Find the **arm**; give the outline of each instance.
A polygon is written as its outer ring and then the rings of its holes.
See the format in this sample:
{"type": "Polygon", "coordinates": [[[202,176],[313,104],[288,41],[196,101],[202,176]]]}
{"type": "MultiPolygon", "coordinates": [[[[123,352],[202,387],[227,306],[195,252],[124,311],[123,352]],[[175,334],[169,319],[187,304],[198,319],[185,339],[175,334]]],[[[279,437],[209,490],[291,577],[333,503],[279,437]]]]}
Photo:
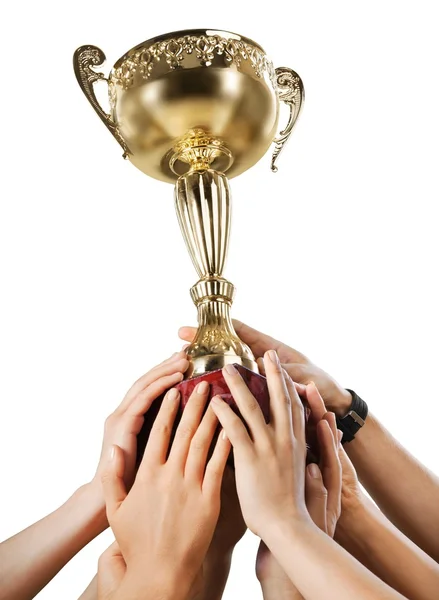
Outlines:
{"type": "Polygon", "coordinates": [[[307,600],[319,600],[328,596],[328,591],[339,600],[351,600],[355,598],[363,600],[401,600],[405,598],[376,577],[332,540],[311,523],[302,522],[290,523],[283,521],[278,521],[264,534],[265,540],[269,548],[296,586],[307,600]]]}
{"type": "Polygon", "coordinates": [[[339,523],[337,530],[337,541],[366,567],[393,588],[412,600],[435,600],[439,589],[439,565],[393,526],[390,522],[374,505],[369,499],[363,495],[356,507],[345,512],[339,523]]]}
{"type": "MultiPolygon", "coordinates": [[[[346,449],[357,471],[361,482],[389,519],[415,543],[439,563],[439,512],[436,508],[439,504],[439,479],[423,466],[406,450],[401,446],[373,415],[369,414],[365,425],[357,434],[355,440],[346,445],[346,449]]],[[[242,340],[249,345],[257,358],[270,348],[275,348],[284,367],[295,382],[306,384],[314,382],[321,393],[327,409],[334,412],[341,417],[347,413],[352,399],[348,391],[329,375],[296,350],[238,321],[233,321],[236,331],[242,340]]],[[[184,327],[179,332],[181,338],[190,342],[195,332],[192,328],[184,327]]]]}
{"type": "Polygon", "coordinates": [[[11,538],[0,544],[0,600],[30,600],[87,544],[108,526],[105,514],[105,505],[101,482],[101,473],[112,444],[119,443],[127,456],[126,481],[131,486],[134,475],[137,442],[137,436],[143,423],[145,413],[155,399],[167,389],[182,380],[184,371],[189,364],[182,353],[178,353],[173,357],[155,368],[138,380],[129,391],[120,405],[108,418],[106,422],[101,457],[93,480],[79,489],[65,504],[43,519],[11,538]]]}
{"type": "Polygon", "coordinates": [[[439,479],[418,461],[406,450],[397,441],[373,415],[369,415],[364,426],[353,441],[346,445],[346,450],[354,465],[361,482],[390,521],[437,562],[439,562],[439,479]]]}
{"type": "Polygon", "coordinates": [[[46,517],[4,542],[0,546],[0,578],[2,582],[0,593],[0,600],[26,600],[33,597],[87,544],[106,528],[105,512],[93,486],[86,485],[74,493],[65,504],[46,517]]]}

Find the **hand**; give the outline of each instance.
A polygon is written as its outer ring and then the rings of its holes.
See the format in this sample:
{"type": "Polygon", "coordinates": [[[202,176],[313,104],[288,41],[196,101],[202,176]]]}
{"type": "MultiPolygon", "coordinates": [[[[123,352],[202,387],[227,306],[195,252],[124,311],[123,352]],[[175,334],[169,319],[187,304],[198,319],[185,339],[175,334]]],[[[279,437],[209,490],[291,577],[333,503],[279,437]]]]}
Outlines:
{"type": "MultiPolygon", "coordinates": [[[[328,374],[310,361],[307,357],[296,350],[277,340],[250,327],[239,321],[235,320],[233,322],[236,332],[243,342],[249,345],[256,359],[261,358],[268,349],[275,349],[283,366],[293,380],[293,381],[304,384],[315,382],[328,409],[334,412],[339,416],[344,416],[348,411],[352,401],[352,395],[328,374]]],[[[196,330],[192,327],[182,327],[179,331],[179,336],[188,343],[193,340],[196,330]]]]}
{"type": "Polygon", "coordinates": [[[98,563],[97,585],[98,589],[98,600],[115,600],[119,595],[120,599],[120,589],[126,574],[126,564],[116,541],[100,556],[98,563]]]}
{"type": "Polygon", "coordinates": [[[218,419],[210,408],[203,414],[207,402],[209,387],[205,381],[195,388],[187,404],[170,449],[171,435],[180,404],[180,393],[175,389],[170,390],[165,397],[152,429],[145,452],[134,483],[128,495],[123,478],[124,472],[124,454],[118,446],[113,446],[114,452],[102,476],[108,519],[127,565],[127,573],[137,579],[136,586],[143,586],[142,593],[145,598],[161,593],[163,597],[185,598],[198,574],[212,539],[220,510],[220,497],[222,477],[230,449],[230,443],[224,435],[219,436],[209,462],[208,453],[218,425],[218,419]]]}
{"type": "Polygon", "coordinates": [[[281,366],[276,352],[272,350],[266,353],[264,361],[270,398],[270,423],[266,424],[258,403],[233,365],[227,365],[223,370],[223,375],[243,418],[248,426],[249,432],[242,421],[220,397],[213,397],[211,405],[231,442],[234,449],[235,470],[238,495],[244,519],[247,525],[254,533],[263,539],[267,527],[297,520],[309,521],[309,515],[306,509],[304,492],[306,448],[305,436],[304,409],[291,379],[281,366]]]}
{"type": "MultiPolygon", "coordinates": [[[[342,471],[339,456],[341,435],[337,430],[334,414],[323,411],[317,424],[317,435],[321,458],[320,467],[315,464],[309,464],[306,469],[305,488],[306,505],[311,518],[318,527],[333,539],[337,522],[340,515],[341,505],[342,471]]],[[[264,591],[264,598],[273,598],[282,593],[286,596],[292,596],[295,591],[295,587],[262,540],[257,554],[256,573],[264,591]]],[[[313,394],[317,393],[321,399],[314,385],[308,387],[308,391],[313,394]]]]}
{"type": "Polygon", "coordinates": [[[105,506],[101,483],[101,476],[105,469],[107,459],[113,445],[119,446],[124,454],[124,461],[125,467],[124,478],[125,484],[129,489],[134,481],[137,443],[137,436],[140,431],[144,421],[144,416],[154,400],[171,387],[182,381],[183,375],[189,364],[184,352],[180,351],[151,370],[134,383],[119,406],[107,419],[105,423],[104,434],[100,460],[94,477],[90,485],[96,492],[104,510],[105,506]]]}
{"type": "MultiPolygon", "coordinates": [[[[363,497],[355,469],[352,464],[343,447],[339,443],[339,457],[342,469],[341,511],[342,517],[340,520],[342,522],[347,513],[354,509],[360,504],[363,497]]],[[[306,387],[303,396],[307,402],[311,412],[310,418],[314,423],[318,423],[322,418],[328,418],[329,413],[326,412],[326,408],[323,399],[318,390],[315,384],[311,384],[306,387]]],[[[332,428],[334,428],[335,419],[332,416],[332,428]]],[[[302,390],[299,390],[299,394],[302,394],[302,390]]],[[[341,431],[337,435],[342,436],[341,431]]]]}

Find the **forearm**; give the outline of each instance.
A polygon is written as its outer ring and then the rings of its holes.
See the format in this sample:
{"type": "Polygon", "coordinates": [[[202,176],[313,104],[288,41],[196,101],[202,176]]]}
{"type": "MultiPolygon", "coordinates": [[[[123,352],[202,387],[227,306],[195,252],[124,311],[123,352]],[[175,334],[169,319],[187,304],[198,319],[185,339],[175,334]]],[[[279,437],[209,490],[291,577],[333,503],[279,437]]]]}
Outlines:
{"type": "Polygon", "coordinates": [[[263,600],[304,600],[303,596],[302,596],[286,574],[283,579],[271,579],[261,580],[260,582],[263,595],[263,600]]]}
{"type": "Polygon", "coordinates": [[[439,589],[439,565],[398,530],[389,521],[373,504],[369,499],[364,496],[356,508],[351,511],[347,510],[340,519],[337,528],[337,541],[365,566],[393,588],[411,600],[435,600],[439,589]]]}
{"type": "Polygon", "coordinates": [[[2,583],[0,590],[0,600],[27,600],[33,598],[65,565],[79,551],[106,527],[106,517],[101,503],[92,487],[87,485],[76,491],[66,503],[52,513],[0,545],[0,579],[2,583]]]}
{"type": "Polygon", "coordinates": [[[201,589],[190,596],[189,600],[221,600],[228,578],[231,565],[232,551],[225,554],[219,555],[208,554],[203,566],[203,579],[201,589]]]}
{"type": "Polygon", "coordinates": [[[289,524],[282,524],[274,526],[268,531],[264,541],[303,597],[307,600],[320,600],[324,598],[329,598],[328,593],[329,589],[332,597],[338,600],[351,600],[355,598],[363,600],[403,600],[402,596],[371,573],[354,558],[314,525],[300,522],[294,526],[289,524]]]}
{"type": "Polygon", "coordinates": [[[355,467],[361,482],[387,517],[392,521],[392,523],[435,560],[439,563],[439,512],[437,508],[439,504],[439,479],[420,463],[392,437],[373,415],[369,415],[364,426],[357,435],[353,442],[346,444],[345,448],[355,467]]]}

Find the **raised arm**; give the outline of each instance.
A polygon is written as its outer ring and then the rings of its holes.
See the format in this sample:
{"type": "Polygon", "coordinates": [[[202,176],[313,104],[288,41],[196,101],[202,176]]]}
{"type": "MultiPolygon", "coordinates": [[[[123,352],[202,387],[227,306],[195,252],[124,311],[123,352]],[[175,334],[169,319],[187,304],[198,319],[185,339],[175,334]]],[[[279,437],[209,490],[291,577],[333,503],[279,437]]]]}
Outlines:
{"type": "MultiPolygon", "coordinates": [[[[390,521],[437,562],[439,561],[439,479],[417,460],[395,440],[388,430],[369,412],[366,422],[353,441],[344,446],[356,469],[361,482],[390,521]]],[[[337,416],[343,417],[349,409],[352,398],[349,392],[324,371],[315,365],[304,355],[283,343],[238,321],[234,321],[235,329],[242,340],[249,345],[257,358],[262,356],[266,350],[272,348],[276,349],[285,368],[294,381],[304,384],[313,382],[317,385],[328,410],[335,412],[337,416]]],[[[194,332],[193,328],[185,327],[180,330],[180,337],[187,341],[192,339],[194,332]]]]}
{"type": "Polygon", "coordinates": [[[105,505],[100,478],[103,466],[112,445],[118,443],[125,451],[127,458],[126,482],[130,485],[134,476],[136,452],[136,437],[143,423],[143,416],[155,398],[167,389],[180,381],[188,364],[182,352],[169,359],[139,379],[129,391],[121,404],[106,422],[101,458],[95,476],[91,482],[81,487],[61,507],[28,528],[0,544],[0,600],[30,600],[87,544],[108,526],[105,514],[105,505]]]}
{"type": "MultiPolygon", "coordinates": [[[[342,509],[336,532],[336,540],[365,566],[393,588],[412,600],[436,600],[439,588],[439,565],[396,528],[376,506],[362,492],[353,466],[344,450],[340,447],[339,452],[343,470],[342,509]]],[[[312,412],[310,417],[317,421],[325,415],[326,411],[323,401],[314,384],[306,386],[305,395],[312,412]]]]}

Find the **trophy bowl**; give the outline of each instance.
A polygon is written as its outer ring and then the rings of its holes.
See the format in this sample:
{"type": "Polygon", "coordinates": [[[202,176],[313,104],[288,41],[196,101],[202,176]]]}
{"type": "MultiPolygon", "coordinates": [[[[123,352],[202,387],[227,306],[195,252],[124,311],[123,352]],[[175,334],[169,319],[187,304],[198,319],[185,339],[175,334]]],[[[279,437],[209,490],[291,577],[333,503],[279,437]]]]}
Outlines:
{"type": "MultiPolygon", "coordinates": [[[[260,160],[274,140],[278,122],[280,99],[291,105],[290,121],[297,118],[303,98],[303,87],[300,79],[293,70],[285,68],[275,69],[261,46],[249,39],[231,32],[203,29],[195,29],[168,33],[148,40],[134,47],[117,60],[108,78],[92,69],[105,61],[105,54],[96,46],[83,46],[76,51],[74,59],[75,70],[79,83],[98,114],[123,148],[125,157],[144,173],[157,179],[172,183],[191,169],[193,155],[209,155],[209,167],[232,178],[244,172],[260,160]],[[92,85],[99,80],[108,82],[110,113],[106,114],[98,103],[92,85]]],[[[280,135],[287,138],[289,134],[288,127],[280,135]]],[[[281,147],[285,141],[275,140],[281,147]]]]}

